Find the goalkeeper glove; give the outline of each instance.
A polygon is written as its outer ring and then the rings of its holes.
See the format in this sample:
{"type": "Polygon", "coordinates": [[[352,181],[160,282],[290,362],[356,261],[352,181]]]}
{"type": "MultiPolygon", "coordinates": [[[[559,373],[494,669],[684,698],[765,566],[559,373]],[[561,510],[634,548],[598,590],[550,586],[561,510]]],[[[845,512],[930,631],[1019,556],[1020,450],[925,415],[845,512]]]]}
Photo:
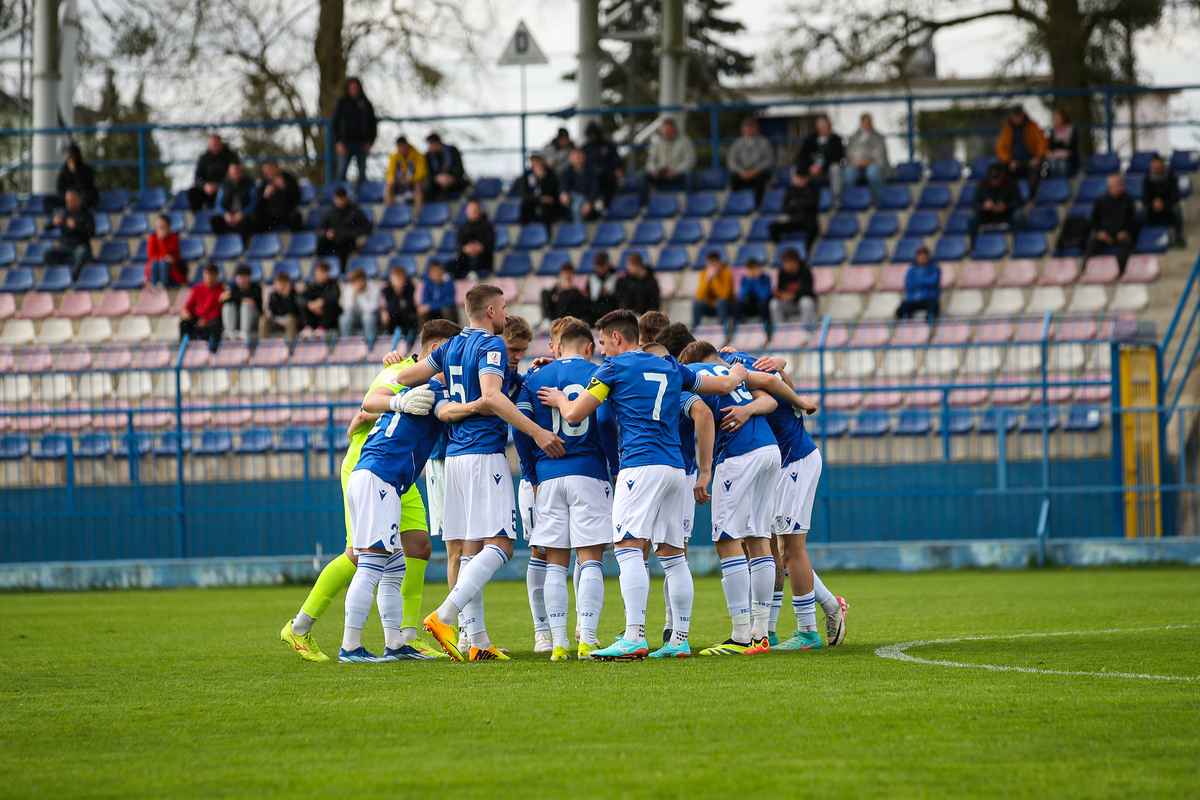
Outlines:
{"type": "Polygon", "coordinates": [[[418,387],[394,396],[389,400],[389,407],[394,411],[414,415],[428,415],[434,406],[434,394],[432,390],[426,387],[418,387]]]}

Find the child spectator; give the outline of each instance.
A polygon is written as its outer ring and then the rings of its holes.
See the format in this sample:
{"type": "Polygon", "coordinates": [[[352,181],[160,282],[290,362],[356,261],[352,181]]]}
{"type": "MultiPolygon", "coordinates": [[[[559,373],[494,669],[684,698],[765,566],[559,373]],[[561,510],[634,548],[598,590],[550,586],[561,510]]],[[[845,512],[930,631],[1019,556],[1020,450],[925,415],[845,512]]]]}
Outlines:
{"type": "Polygon", "coordinates": [[[769,345],[773,332],[770,310],[770,301],[772,296],[771,277],[764,271],[763,266],[757,259],[747,259],[739,289],[736,316],[738,325],[745,319],[757,316],[762,320],[766,337],[765,347],[769,345]]]}
{"type": "Polygon", "coordinates": [[[704,317],[716,316],[722,327],[727,328],[731,318],[733,294],[733,278],[731,270],[723,263],[720,255],[715,252],[709,252],[705,261],[705,267],[700,277],[693,306],[692,330],[699,327],[704,317]]]}
{"type": "Polygon", "coordinates": [[[631,310],[640,316],[649,311],[657,311],[661,304],[661,293],[657,279],[652,269],[646,265],[640,253],[632,252],[625,257],[625,275],[620,278],[617,285],[618,306],[631,310]]]}
{"type": "Polygon", "coordinates": [[[778,275],[776,288],[772,293],[770,308],[773,328],[793,317],[798,317],[801,324],[808,327],[815,326],[818,320],[813,276],[811,270],[803,261],[797,249],[787,248],[781,255],[781,269],[778,275]]]}
{"type": "Polygon", "coordinates": [[[316,255],[323,257],[337,254],[343,270],[351,253],[357,249],[359,237],[364,237],[371,232],[372,224],[360,207],[349,199],[348,193],[344,187],[338,186],[333,193],[333,204],[325,213],[318,226],[319,235],[316,255]]]}
{"type": "Polygon", "coordinates": [[[293,342],[299,333],[302,314],[292,279],[286,271],[276,271],[273,280],[273,291],[270,295],[265,314],[259,319],[259,337],[265,339],[282,330],[288,342],[293,342]]]}
{"type": "Polygon", "coordinates": [[[378,319],[381,295],[378,282],[368,280],[366,273],[362,268],[356,268],[350,272],[345,290],[342,296],[342,310],[339,320],[340,335],[347,338],[361,330],[369,348],[373,346],[378,330],[378,319]]]}
{"type": "Polygon", "coordinates": [[[216,352],[222,335],[222,297],[225,292],[220,280],[220,268],[210,260],[203,269],[203,280],[191,289],[181,314],[180,333],[193,339],[208,339],[210,351],[216,352]]]}
{"type": "Polygon", "coordinates": [[[221,296],[222,307],[221,314],[223,327],[227,335],[246,341],[258,331],[260,318],[262,314],[262,287],[260,283],[252,281],[252,270],[248,264],[239,264],[235,271],[235,282],[224,291],[221,296]]]}
{"type": "Polygon", "coordinates": [[[440,262],[432,259],[428,265],[422,292],[422,298],[418,310],[422,325],[433,319],[446,319],[457,323],[456,295],[454,282],[440,262]]]}
{"type": "Polygon", "coordinates": [[[148,236],[147,247],[146,282],[154,288],[183,285],[187,283],[187,265],[180,253],[178,234],[172,231],[170,217],[161,213],[155,220],[155,230],[148,236]]]}
{"type": "Polygon", "coordinates": [[[322,261],[317,263],[314,269],[314,279],[306,288],[303,294],[304,308],[303,328],[300,335],[307,337],[315,334],[319,337],[324,337],[326,333],[337,328],[341,312],[340,303],[340,290],[337,282],[330,279],[330,268],[327,262],[322,261]]]}
{"type": "Polygon", "coordinates": [[[381,323],[385,332],[390,336],[399,328],[408,347],[411,348],[418,332],[418,318],[417,305],[414,295],[414,285],[409,281],[407,271],[399,265],[391,267],[387,283],[382,292],[384,309],[381,313],[381,323]]]}
{"type": "Polygon", "coordinates": [[[915,262],[907,271],[905,277],[905,299],[896,310],[896,319],[910,319],[916,311],[924,311],[928,322],[932,323],[940,311],[940,294],[941,272],[940,267],[932,261],[929,248],[922,244],[917,247],[915,253],[915,262]]]}

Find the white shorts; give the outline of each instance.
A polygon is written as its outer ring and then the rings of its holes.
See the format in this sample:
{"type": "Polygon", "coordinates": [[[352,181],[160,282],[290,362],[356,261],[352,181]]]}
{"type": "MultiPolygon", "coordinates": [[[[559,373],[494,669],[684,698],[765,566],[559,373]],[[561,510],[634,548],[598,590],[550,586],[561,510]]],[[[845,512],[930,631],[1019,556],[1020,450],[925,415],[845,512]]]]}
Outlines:
{"type": "Polygon", "coordinates": [[[712,541],[724,538],[739,540],[748,537],[767,538],[771,536],[770,513],[774,506],[774,491],[780,467],[780,450],[773,443],[739,456],[731,456],[716,467],[714,475],[712,541]]]}
{"type": "Polygon", "coordinates": [[[469,454],[450,456],[445,460],[445,501],[442,526],[444,539],[477,541],[500,536],[516,539],[517,513],[513,485],[506,456],[502,453],[488,454],[469,454]]]}
{"type": "Polygon", "coordinates": [[[550,479],[538,485],[536,512],[538,524],[530,541],[531,547],[565,549],[608,544],[612,542],[612,486],[606,481],[578,475],[550,479]]]}
{"type": "Polygon", "coordinates": [[[534,489],[529,481],[522,479],[518,485],[517,502],[521,520],[524,540],[529,541],[534,530],[536,515],[535,508],[536,502],[534,489]]]}
{"type": "Polygon", "coordinates": [[[614,493],[612,537],[615,543],[629,537],[651,541],[654,545],[664,544],[679,548],[684,546],[683,518],[685,501],[692,496],[686,481],[686,476],[682,469],[663,465],[647,465],[620,469],[614,493]]]}
{"type": "Polygon", "coordinates": [[[350,518],[352,547],[356,550],[363,550],[374,547],[381,547],[393,553],[400,549],[399,530],[398,523],[401,518],[402,508],[401,498],[395,487],[388,484],[370,471],[364,469],[354,471],[349,478],[346,498],[350,518]]]}
{"type": "Polygon", "coordinates": [[[445,499],[445,461],[440,459],[431,459],[427,461],[425,473],[426,479],[426,497],[428,498],[429,532],[431,536],[442,536],[443,515],[445,499]]]}
{"type": "MultiPolygon", "coordinates": [[[[692,502],[684,501],[683,519],[684,537],[685,541],[690,540],[693,530],[696,509],[696,505],[693,492],[692,502]]],[[[690,493],[696,482],[698,470],[685,474],[685,486],[690,493]]]]}
{"type": "Polygon", "coordinates": [[[810,530],[816,491],[822,469],[823,460],[818,449],[810,454],[787,465],[780,470],[776,480],[772,532],[777,535],[791,534],[804,535],[810,530]]]}

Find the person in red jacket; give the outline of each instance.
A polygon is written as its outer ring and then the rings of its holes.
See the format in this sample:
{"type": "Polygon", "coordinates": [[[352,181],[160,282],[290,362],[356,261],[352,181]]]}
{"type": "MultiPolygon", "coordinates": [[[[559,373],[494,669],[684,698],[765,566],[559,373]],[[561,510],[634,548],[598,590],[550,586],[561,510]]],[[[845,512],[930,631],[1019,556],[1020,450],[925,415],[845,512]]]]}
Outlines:
{"type": "Polygon", "coordinates": [[[162,214],[158,216],[155,222],[155,230],[148,236],[146,249],[147,253],[146,280],[149,285],[159,288],[187,284],[187,266],[180,253],[179,236],[171,230],[171,224],[169,215],[162,214]]]}
{"type": "Polygon", "coordinates": [[[203,272],[203,281],[192,288],[181,314],[180,333],[195,339],[208,339],[210,351],[216,351],[222,335],[221,298],[225,288],[220,281],[220,269],[215,263],[210,261],[205,266],[203,272]]]}

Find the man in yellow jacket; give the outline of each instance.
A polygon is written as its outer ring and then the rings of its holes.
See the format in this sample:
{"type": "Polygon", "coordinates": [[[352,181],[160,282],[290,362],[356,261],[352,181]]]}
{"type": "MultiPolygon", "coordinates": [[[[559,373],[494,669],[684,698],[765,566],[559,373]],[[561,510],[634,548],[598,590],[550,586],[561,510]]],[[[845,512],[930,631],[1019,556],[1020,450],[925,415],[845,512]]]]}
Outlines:
{"type": "Polygon", "coordinates": [[[700,278],[693,307],[692,329],[698,328],[703,318],[715,316],[725,330],[727,337],[731,334],[730,325],[732,321],[732,303],[734,295],[733,275],[729,267],[724,264],[719,253],[709,252],[706,257],[705,268],[700,278]]]}
{"type": "Polygon", "coordinates": [[[423,186],[427,176],[427,166],[425,157],[415,148],[410,145],[404,135],[396,139],[396,149],[389,157],[384,194],[384,202],[389,205],[396,201],[413,203],[412,213],[414,218],[419,216],[423,203],[423,186]]]}
{"type": "Polygon", "coordinates": [[[1011,109],[1009,120],[1002,126],[996,145],[996,154],[1000,163],[1005,165],[1011,174],[1012,179],[1025,178],[1029,181],[1031,196],[1036,191],[1044,161],[1048,151],[1048,141],[1040,127],[1027,116],[1022,106],[1017,105],[1011,109]]]}

